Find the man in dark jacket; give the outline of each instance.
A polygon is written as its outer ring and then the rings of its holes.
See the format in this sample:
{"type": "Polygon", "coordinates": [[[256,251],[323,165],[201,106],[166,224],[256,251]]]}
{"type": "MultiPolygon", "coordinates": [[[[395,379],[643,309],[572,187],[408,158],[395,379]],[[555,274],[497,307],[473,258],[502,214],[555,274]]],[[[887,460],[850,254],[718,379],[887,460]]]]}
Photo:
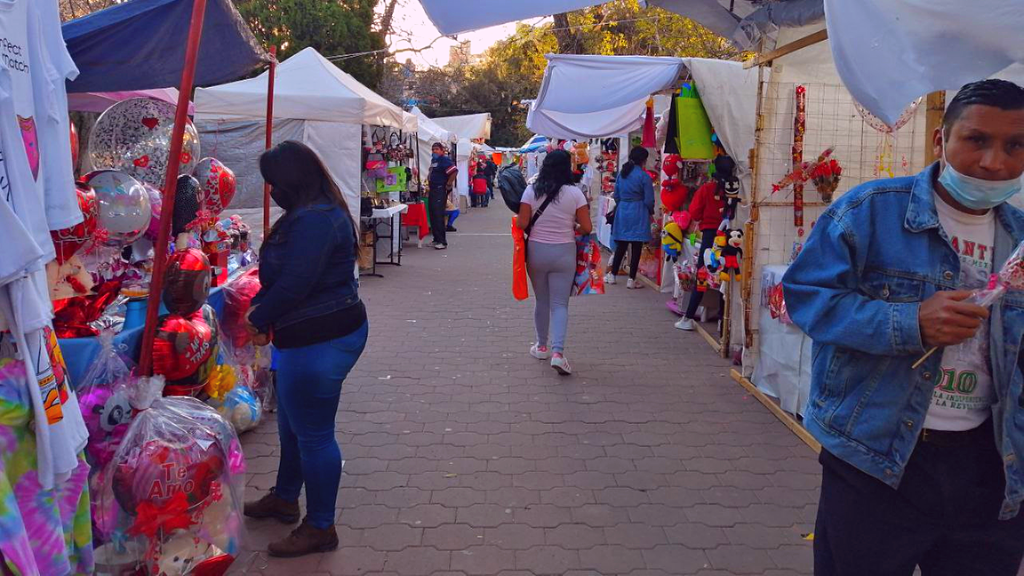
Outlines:
{"type": "Polygon", "coordinates": [[[498,170],[496,163],[489,157],[486,160],[485,175],[487,178],[488,193],[484,200],[484,206],[489,206],[489,200],[494,198],[494,183],[498,170]]]}
{"type": "Polygon", "coordinates": [[[428,178],[428,204],[431,230],[434,238],[434,249],[442,250],[447,248],[446,231],[447,226],[445,213],[448,195],[454,186],[458,170],[454,161],[446,155],[444,146],[440,143],[433,143],[432,148],[432,158],[428,178]]]}

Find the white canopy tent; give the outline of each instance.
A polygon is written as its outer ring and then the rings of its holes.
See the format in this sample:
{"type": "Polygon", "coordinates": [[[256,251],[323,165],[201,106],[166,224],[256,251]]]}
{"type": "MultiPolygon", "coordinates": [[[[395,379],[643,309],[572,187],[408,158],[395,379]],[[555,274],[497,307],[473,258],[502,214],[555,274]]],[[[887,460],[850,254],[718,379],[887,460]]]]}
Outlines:
{"type": "Polygon", "coordinates": [[[688,58],[580,55],[547,55],[549,62],[538,97],[532,104],[527,119],[528,128],[549,138],[570,139],[602,138],[629,133],[642,127],[646,102],[651,95],[678,87],[681,76],[688,70],[696,84],[709,117],[728,153],[736,160],[745,189],[749,191],[749,150],[753,148],[756,116],[757,73],[756,69],[744,69],[740,62],[688,58]]]}
{"type": "Polygon", "coordinates": [[[459,136],[456,159],[459,171],[456,183],[456,188],[461,196],[469,197],[468,161],[472,153],[472,140],[482,140],[490,138],[492,121],[490,113],[466,115],[434,118],[434,122],[441,127],[459,136]]]}
{"type": "MultiPolygon", "coordinates": [[[[418,123],[416,116],[404,112],[339,69],[312,48],[307,48],[277,66],[274,106],[274,119],[281,119],[290,137],[302,141],[317,151],[346,197],[354,218],[358,221],[362,163],[363,125],[387,126],[408,131],[416,131],[418,123]]],[[[256,160],[264,148],[268,71],[257,77],[209,88],[197,88],[195,99],[196,121],[204,146],[235,171],[238,178],[238,207],[254,207],[262,205],[262,183],[256,160]]]]}
{"type": "Polygon", "coordinates": [[[421,180],[427,178],[431,159],[431,146],[437,141],[447,145],[459,141],[456,133],[443,128],[427,116],[417,107],[413,107],[410,113],[417,117],[418,123],[417,161],[421,180]]]}

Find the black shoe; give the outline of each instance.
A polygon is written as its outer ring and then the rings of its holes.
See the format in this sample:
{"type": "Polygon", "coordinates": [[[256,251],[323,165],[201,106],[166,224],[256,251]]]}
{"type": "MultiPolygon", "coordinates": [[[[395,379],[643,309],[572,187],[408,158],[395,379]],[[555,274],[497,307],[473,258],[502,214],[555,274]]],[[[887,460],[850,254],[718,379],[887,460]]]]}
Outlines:
{"type": "Polygon", "coordinates": [[[447,226],[446,229],[447,232],[457,232],[457,230],[455,227],[451,226],[447,226]]]}

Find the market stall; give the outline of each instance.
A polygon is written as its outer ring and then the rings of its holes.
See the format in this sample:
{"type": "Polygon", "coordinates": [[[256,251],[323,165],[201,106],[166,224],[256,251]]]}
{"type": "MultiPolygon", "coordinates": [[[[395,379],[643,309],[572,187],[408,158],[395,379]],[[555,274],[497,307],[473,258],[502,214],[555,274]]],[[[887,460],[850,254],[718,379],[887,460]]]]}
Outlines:
{"type": "Polygon", "coordinates": [[[490,137],[491,129],[491,117],[489,113],[433,118],[434,122],[442,128],[458,135],[459,139],[455,147],[457,165],[459,170],[456,183],[456,187],[460,196],[467,205],[470,192],[469,167],[470,158],[475,157],[476,143],[481,143],[490,137]]]}

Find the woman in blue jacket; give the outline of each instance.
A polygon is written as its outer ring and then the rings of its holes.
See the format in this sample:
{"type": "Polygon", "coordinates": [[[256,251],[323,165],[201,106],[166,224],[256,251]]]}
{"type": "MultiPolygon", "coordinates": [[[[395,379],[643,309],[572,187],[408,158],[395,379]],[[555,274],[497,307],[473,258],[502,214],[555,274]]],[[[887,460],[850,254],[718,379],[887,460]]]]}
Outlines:
{"type": "Polygon", "coordinates": [[[650,154],[645,148],[635,147],[630,152],[628,161],[622,167],[614,189],[615,213],[612,228],[612,238],[616,244],[612,267],[605,280],[607,284],[614,284],[627,248],[631,249],[629,277],[627,288],[631,289],[643,287],[636,280],[640,257],[644,244],[651,242],[651,220],[655,206],[653,182],[649,174],[645,173],[644,166],[650,154]]]}
{"type": "Polygon", "coordinates": [[[358,248],[356,227],[345,200],[316,153],[302,143],[287,141],[260,157],[260,172],[271,187],[271,197],[285,212],[272,228],[260,251],[260,289],[247,316],[249,330],[257,344],[272,340],[277,352],[278,423],[281,453],[275,488],[258,501],[245,504],[245,515],[254,518],[274,518],[287,524],[300,521],[298,497],[305,484],[307,509],[304,522],[287,537],[267,546],[271,556],[290,557],[333,550],[339,545],[335,529],[336,501],[341,475],[341,454],[334,431],[342,384],[365,348],[368,332],[366,311],[359,297],[355,275],[358,248]]]}

